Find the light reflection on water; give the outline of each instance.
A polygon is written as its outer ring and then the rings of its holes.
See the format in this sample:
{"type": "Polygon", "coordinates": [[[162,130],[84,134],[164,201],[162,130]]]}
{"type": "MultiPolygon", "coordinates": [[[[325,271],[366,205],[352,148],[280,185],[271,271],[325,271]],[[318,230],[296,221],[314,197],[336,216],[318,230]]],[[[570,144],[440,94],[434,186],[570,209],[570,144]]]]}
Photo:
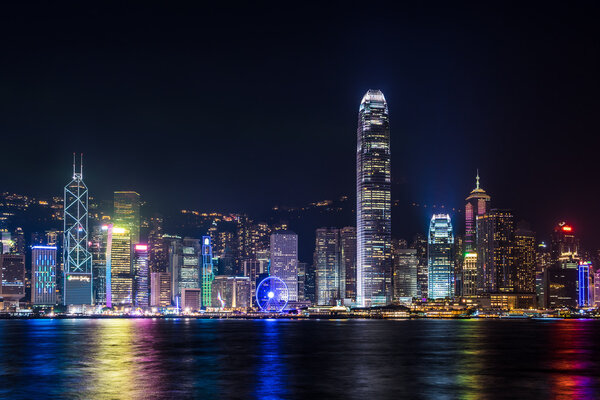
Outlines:
{"type": "Polygon", "coordinates": [[[392,398],[485,399],[504,398],[600,398],[600,343],[600,321],[551,321],[420,320],[406,321],[355,320],[334,321],[147,319],[99,319],[95,320],[0,320],[0,398],[146,399],[151,398],[324,398],[339,397],[359,399],[392,398]]]}

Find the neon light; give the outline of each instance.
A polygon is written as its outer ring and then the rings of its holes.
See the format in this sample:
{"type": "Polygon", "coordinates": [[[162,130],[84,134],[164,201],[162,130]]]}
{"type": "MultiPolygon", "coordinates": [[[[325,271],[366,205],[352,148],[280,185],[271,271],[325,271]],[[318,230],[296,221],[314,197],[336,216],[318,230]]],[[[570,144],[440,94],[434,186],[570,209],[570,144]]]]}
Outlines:
{"type": "Polygon", "coordinates": [[[565,232],[570,232],[572,231],[572,227],[567,225],[566,225],[562,227],[562,230],[565,232]]]}
{"type": "Polygon", "coordinates": [[[148,247],[147,245],[139,244],[138,243],[135,247],[136,250],[141,251],[147,251],[148,247]]]}
{"type": "Polygon", "coordinates": [[[58,248],[55,246],[43,246],[39,245],[41,246],[32,246],[32,249],[42,249],[51,250],[55,250],[58,248]]]}
{"type": "Polygon", "coordinates": [[[268,294],[268,298],[270,298],[270,299],[274,297],[274,293],[271,291],[269,291],[268,294]]]}

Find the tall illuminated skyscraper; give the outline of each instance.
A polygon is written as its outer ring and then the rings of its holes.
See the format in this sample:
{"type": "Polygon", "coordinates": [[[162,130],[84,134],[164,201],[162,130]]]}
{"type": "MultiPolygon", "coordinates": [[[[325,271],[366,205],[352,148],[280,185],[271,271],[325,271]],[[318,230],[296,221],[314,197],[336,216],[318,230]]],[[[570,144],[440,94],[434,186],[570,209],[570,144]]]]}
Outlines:
{"type": "Polygon", "coordinates": [[[280,230],[272,234],[270,238],[270,248],[271,256],[270,275],[278,277],[284,281],[287,286],[289,295],[289,301],[294,302],[298,301],[298,273],[297,269],[298,261],[298,235],[290,231],[280,230]]]}
{"type": "Polygon", "coordinates": [[[72,181],[64,187],[64,234],[63,257],[64,267],[63,304],[68,305],[87,305],[92,304],[92,258],[88,248],[88,190],[83,180],[82,169],[82,164],[80,164],[80,170],[76,173],[75,156],[74,156],[72,181]]]}
{"type": "Polygon", "coordinates": [[[131,241],[132,245],[138,244],[140,240],[140,195],[134,191],[114,191],[114,221],[116,225],[126,228],[131,232],[131,241]]]}
{"type": "Polygon", "coordinates": [[[150,278],[149,273],[148,250],[148,245],[144,244],[136,244],[134,248],[133,268],[134,296],[134,304],[138,307],[147,307],[149,304],[149,282],[150,278]]]}
{"type": "Polygon", "coordinates": [[[129,230],[126,228],[109,225],[110,233],[110,246],[108,247],[110,254],[107,251],[107,257],[109,261],[110,274],[107,274],[107,286],[110,282],[110,288],[107,288],[107,306],[116,305],[130,305],[134,303],[131,245],[131,238],[129,230]]]}
{"type": "Polygon", "coordinates": [[[32,303],[36,305],[52,305],[56,304],[56,270],[57,246],[40,245],[32,246],[32,303]]]}
{"type": "Polygon", "coordinates": [[[317,304],[322,305],[333,305],[335,300],[340,300],[340,270],[340,242],[339,229],[333,228],[318,228],[316,232],[314,260],[314,264],[316,269],[316,290],[317,304]]]}
{"type": "Polygon", "coordinates": [[[476,217],[488,213],[489,209],[490,197],[484,190],[480,188],[480,179],[479,174],[477,171],[476,182],[476,187],[471,191],[470,195],[466,198],[465,213],[465,253],[476,252],[476,217]]]}
{"type": "Polygon", "coordinates": [[[201,284],[202,294],[202,307],[208,307],[212,306],[212,283],[214,279],[214,275],[212,259],[212,249],[211,240],[210,236],[203,236],[202,241],[201,255],[202,257],[202,280],[201,284]]]}
{"type": "Polygon", "coordinates": [[[345,286],[340,289],[340,296],[345,299],[350,299],[350,301],[355,302],[356,300],[356,269],[357,259],[356,236],[356,227],[345,227],[340,230],[340,244],[341,254],[340,261],[341,265],[340,269],[341,277],[341,284],[345,286]]]}
{"type": "Polygon", "coordinates": [[[429,272],[428,281],[428,297],[433,299],[454,297],[454,259],[453,255],[454,245],[454,238],[450,216],[447,214],[434,214],[430,223],[428,242],[428,268],[429,272]]]}
{"type": "Polygon", "coordinates": [[[359,110],[357,136],[357,306],[368,307],[389,304],[391,300],[391,283],[392,269],[391,246],[391,174],[390,135],[388,109],[384,94],[378,90],[369,90],[362,99],[359,110]]]}

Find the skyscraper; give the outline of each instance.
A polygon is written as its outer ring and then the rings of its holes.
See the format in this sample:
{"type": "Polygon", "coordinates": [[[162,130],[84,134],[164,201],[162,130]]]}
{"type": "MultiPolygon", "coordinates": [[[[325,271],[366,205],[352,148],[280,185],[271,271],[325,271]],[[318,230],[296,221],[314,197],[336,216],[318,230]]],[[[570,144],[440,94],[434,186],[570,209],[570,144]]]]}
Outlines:
{"type": "Polygon", "coordinates": [[[131,250],[131,239],[129,230],[126,228],[109,225],[109,235],[110,245],[107,252],[107,259],[111,260],[107,268],[111,270],[107,275],[107,306],[118,305],[129,305],[134,304],[133,282],[131,250]]]}
{"type": "Polygon", "coordinates": [[[333,228],[318,228],[316,232],[314,260],[314,264],[316,269],[316,290],[317,304],[322,305],[333,305],[335,300],[340,300],[340,250],[339,229],[333,228]]]}
{"type": "Polygon", "coordinates": [[[140,239],[140,196],[137,192],[131,191],[114,191],[114,221],[116,225],[127,228],[131,234],[131,241],[132,245],[139,243],[140,239]]]}
{"type": "Polygon", "coordinates": [[[5,303],[16,303],[25,296],[25,255],[9,254],[0,254],[0,297],[2,297],[5,303]]]}
{"type": "Polygon", "coordinates": [[[417,249],[393,248],[393,297],[394,302],[403,297],[408,297],[413,298],[418,296],[417,276],[418,262],[417,249]]]}
{"type": "Polygon", "coordinates": [[[390,135],[388,109],[384,94],[378,90],[369,90],[362,99],[359,110],[357,136],[357,305],[366,307],[389,304],[391,300],[391,194],[390,135]]]}
{"type": "Polygon", "coordinates": [[[478,294],[485,294],[501,292],[511,292],[515,290],[516,280],[516,275],[514,258],[516,254],[514,247],[514,221],[512,212],[508,210],[493,209],[486,214],[477,216],[477,246],[478,278],[477,286],[478,294]]]}
{"type": "Polygon", "coordinates": [[[214,279],[215,275],[213,270],[212,255],[212,251],[211,240],[210,236],[203,236],[202,241],[202,287],[202,307],[208,307],[212,306],[212,283],[214,279]]]}
{"type": "Polygon", "coordinates": [[[133,268],[134,286],[134,304],[138,307],[148,307],[149,303],[149,279],[148,246],[144,244],[136,244],[134,248],[133,268]]]}
{"type": "Polygon", "coordinates": [[[56,246],[39,245],[32,247],[32,303],[35,305],[52,305],[56,304],[56,270],[57,250],[56,246]]]}
{"type": "Polygon", "coordinates": [[[466,198],[465,213],[465,253],[476,252],[476,217],[482,215],[486,214],[489,210],[490,197],[484,190],[480,188],[480,180],[479,173],[477,173],[476,180],[476,187],[471,191],[470,195],[466,198]]]}
{"type": "Polygon", "coordinates": [[[516,276],[515,279],[515,291],[519,293],[535,293],[536,259],[536,246],[534,232],[523,226],[519,226],[514,235],[515,240],[514,249],[516,252],[514,259],[516,276]]]}
{"type": "Polygon", "coordinates": [[[454,246],[454,238],[451,220],[449,214],[434,214],[431,219],[428,238],[428,268],[429,272],[428,281],[428,297],[433,299],[454,297],[454,258],[453,254],[454,246]]]}
{"type": "Polygon", "coordinates": [[[83,179],[81,162],[79,172],[76,172],[75,155],[74,156],[72,180],[64,187],[64,236],[63,257],[64,267],[63,304],[68,305],[83,305],[92,304],[93,295],[92,290],[92,257],[88,250],[88,190],[83,179]]]}
{"type": "Polygon", "coordinates": [[[340,230],[340,244],[341,252],[340,263],[341,261],[340,271],[343,276],[341,278],[341,282],[345,282],[344,290],[340,294],[343,299],[348,299],[352,302],[356,302],[356,265],[357,261],[356,232],[356,227],[345,227],[340,230]]]}
{"type": "Polygon", "coordinates": [[[271,258],[270,275],[278,277],[284,281],[287,286],[289,295],[288,299],[291,303],[298,301],[298,274],[297,270],[298,256],[298,236],[293,232],[285,230],[281,230],[273,233],[270,238],[270,248],[271,258]]]}
{"type": "Polygon", "coordinates": [[[166,272],[151,272],[151,288],[150,292],[151,296],[150,306],[154,306],[166,307],[171,305],[171,275],[166,272]]]}

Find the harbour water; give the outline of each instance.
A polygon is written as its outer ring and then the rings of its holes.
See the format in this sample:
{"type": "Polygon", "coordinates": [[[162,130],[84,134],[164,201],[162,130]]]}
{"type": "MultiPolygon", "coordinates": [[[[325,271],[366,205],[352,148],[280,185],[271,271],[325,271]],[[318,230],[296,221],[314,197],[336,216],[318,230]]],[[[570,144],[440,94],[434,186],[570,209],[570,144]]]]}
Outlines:
{"type": "Polygon", "coordinates": [[[551,399],[600,398],[600,321],[591,320],[213,320],[182,319],[102,319],[0,320],[0,398],[33,399],[52,398],[107,399],[195,398],[326,399],[336,398],[367,399],[407,398],[460,399],[530,398],[551,399]]]}

